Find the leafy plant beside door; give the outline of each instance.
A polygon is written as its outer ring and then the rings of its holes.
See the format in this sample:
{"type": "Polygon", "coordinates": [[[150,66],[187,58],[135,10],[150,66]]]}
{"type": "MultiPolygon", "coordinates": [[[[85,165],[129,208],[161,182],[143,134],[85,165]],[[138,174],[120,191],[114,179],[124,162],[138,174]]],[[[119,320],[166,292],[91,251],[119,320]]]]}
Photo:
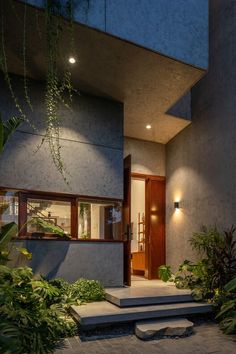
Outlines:
{"type": "Polygon", "coordinates": [[[216,317],[216,319],[220,319],[220,328],[227,334],[229,334],[236,333],[236,277],[233,279],[224,286],[224,293],[222,297],[223,298],[221,307],[219,312],[216,317]]]}
{"type": "Polygon", "coordinates": [[[162,265],[158,270],[159,276],[163,281],[173,281],[178,288],[190,288],[195,299],[198,300],[206,300],[212,303],[215,307],[217,311],[221,306],[221,310],[217,318],[222,318],[221,327],[227,333],[233,333],[236,329],[235,309],[236,295],[235,287],[236,267],[236,241],[234,237],[236,229],[233,225],[232,227],[222,233],[215,227],[203,227],[202,231],[195,233],[190,240],[193,250],[197,251],[199,258],[198,262],[193,262],[186,260],[180,265],[178,271],[174,274],[171,270],[170,266],[166,265],[162,265]]]}

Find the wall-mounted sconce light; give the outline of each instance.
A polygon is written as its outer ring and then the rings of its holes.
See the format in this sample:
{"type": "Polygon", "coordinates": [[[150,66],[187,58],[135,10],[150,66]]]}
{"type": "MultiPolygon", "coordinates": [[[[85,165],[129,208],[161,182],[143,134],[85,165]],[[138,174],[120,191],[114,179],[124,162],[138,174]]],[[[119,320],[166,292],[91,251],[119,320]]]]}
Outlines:
{"type": "Polygon", "coordinates": [[[70,64],[75,64],[76,63],[76,59],[73,57],[69,57],[69,59],[68,60],[70,64]]]}
{"type": "Polygon", "coordinates": [[[175,210],[179,210],[180,208],[180,202],[178,201],[176,201],[175,200],[174,205],[175,210]]]}

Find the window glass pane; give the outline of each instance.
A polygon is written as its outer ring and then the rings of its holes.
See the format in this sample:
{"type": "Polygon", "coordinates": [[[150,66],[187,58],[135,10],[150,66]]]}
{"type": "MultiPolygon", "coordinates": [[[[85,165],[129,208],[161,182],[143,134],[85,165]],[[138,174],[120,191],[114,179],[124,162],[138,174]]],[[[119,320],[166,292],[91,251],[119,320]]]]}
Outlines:
{"type": "Polygon", "coordinates": [[[1,190],[0,195],[0,227],[10,222],[14,222],[18,225],[18,197],[17,192],[2,192],[1,190]]]}
{"type": "Polygon", "coordinates": [[[48,200],[44,199],[35,199],[27,198],[27,232],[34,234],[34,233],[51,234],[56,233],[59,228],[64,234],[69,235],[71,234],[71,203],[69,202],[48,200]]]}
{"type": "Polygon", "coordinates": [[[86,201],[80,201],[78,208],[78,237],[81,239],[94,239],[117,240],[121,239],[121,222],[122,214],[121,203],[117,202],[86,201]]]}

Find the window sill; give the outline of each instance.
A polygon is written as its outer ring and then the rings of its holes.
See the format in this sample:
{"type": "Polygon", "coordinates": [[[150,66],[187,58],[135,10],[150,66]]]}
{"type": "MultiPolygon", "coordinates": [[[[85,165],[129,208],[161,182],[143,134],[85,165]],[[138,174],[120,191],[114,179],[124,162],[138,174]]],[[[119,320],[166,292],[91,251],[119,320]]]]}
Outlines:
{"type": "Polygon", "coordinates": [[[21,236],[17,238],[14,238],[13,241],[29,240],[32,241],[61,241],[85,243],[88,242],[109,243],[122,243],[125,241],[121,240],[114,240],[96,239],[78,239],[70,238],[72,239],[66,238],[60,238],[54,237],[56,238],[50,237],[41,237],[43,238],[25,236],[21,236]]]}

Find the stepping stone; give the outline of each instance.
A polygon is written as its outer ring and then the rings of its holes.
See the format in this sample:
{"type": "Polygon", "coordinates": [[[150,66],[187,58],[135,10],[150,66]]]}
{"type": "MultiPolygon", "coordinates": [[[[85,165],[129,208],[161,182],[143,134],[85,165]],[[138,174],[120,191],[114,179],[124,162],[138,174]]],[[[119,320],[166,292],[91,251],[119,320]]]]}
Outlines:
{"type": "Polygon", "coordinates": [[[178,337],[187,336],[191,334],[193,329],[194,324],[186,319],[182,318],[165,318],[167,319],[154,320],[142,321],[135,323],[135,333],[137,337],[143,340],[153,339],[155,337],[162,337],[166,336],[171,337],[178,337]]]}

